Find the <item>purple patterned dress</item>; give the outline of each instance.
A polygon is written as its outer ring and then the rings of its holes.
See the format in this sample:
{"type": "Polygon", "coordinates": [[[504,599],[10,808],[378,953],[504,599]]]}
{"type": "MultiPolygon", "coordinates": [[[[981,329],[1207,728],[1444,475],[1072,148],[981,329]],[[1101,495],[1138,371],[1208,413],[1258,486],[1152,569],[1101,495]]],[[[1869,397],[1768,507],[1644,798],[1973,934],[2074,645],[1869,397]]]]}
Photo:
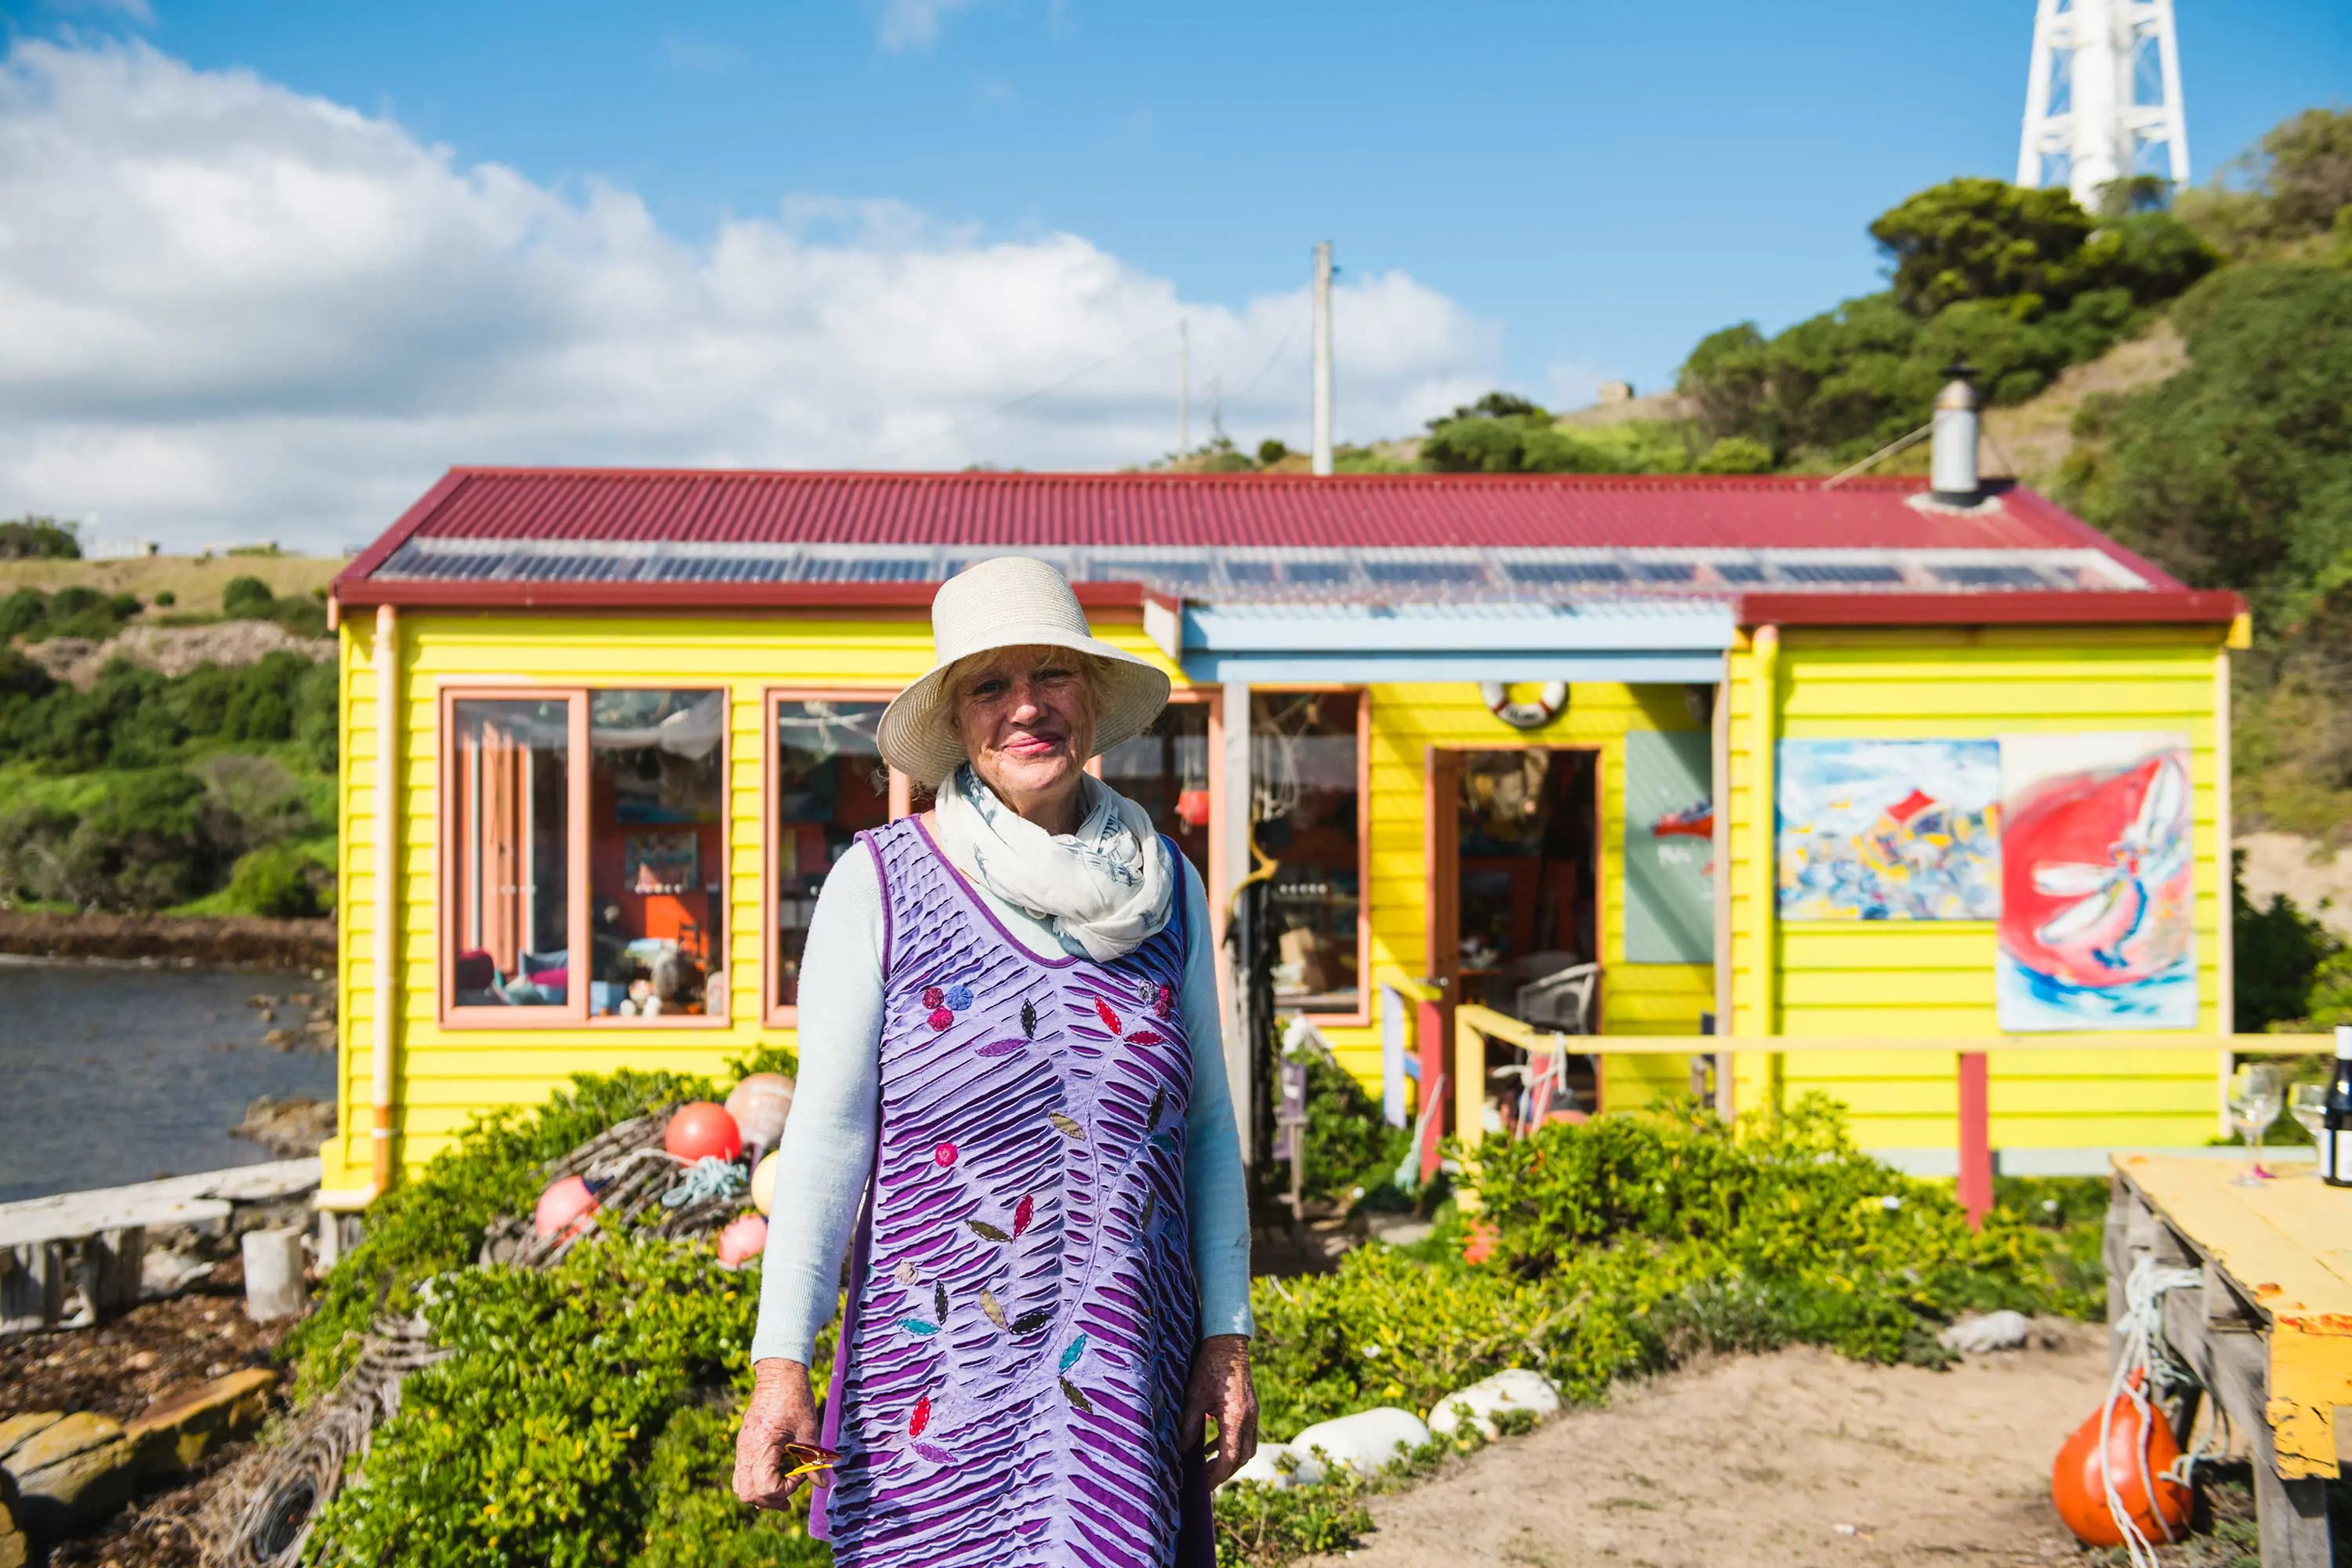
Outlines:
{"type": "Polygon", "coordinates": [[[825,1442],[843,1455],[811,1521],[845,1568],[1156,1568],[1213,1563],[1206,1491],[1180,1453],[1177,1427],[1199,1329],[1184,1199],[1190,1057],[1178,1004],[1185,956],[1181,916],[1121,960],[1040,959],[1013,938],[944,858],[917,818],[866,835],[883,881],[885,999],[876,1164],[853,1255],[848,1300],[824,1417],[825,1442]]]}

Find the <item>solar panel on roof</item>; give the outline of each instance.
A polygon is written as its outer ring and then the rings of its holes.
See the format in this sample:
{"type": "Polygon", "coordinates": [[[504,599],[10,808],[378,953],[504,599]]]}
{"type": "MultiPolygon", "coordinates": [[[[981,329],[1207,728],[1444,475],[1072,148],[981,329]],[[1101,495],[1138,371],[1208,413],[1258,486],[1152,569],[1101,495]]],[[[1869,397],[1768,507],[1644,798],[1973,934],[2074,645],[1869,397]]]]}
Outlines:
{"type": "Polygon", "coordinates": [[[1208,563],[1204,560],[1151,560],[1131,561],[1095,562],[1093,576],[1102,580],[1139,580],[1189,584],[1205,584],[1208,578],[1208,563]]]}
{"type": "Polygon", "coordinates": [[[1374,583],[1391,584],[1433,583],[1447,584],[1473,584],[1485,581],[1484,566],[1475,562],[1436,560],[1418,561],[1368,560],[1363,563],[1366,575],[1374,583]]]}
{"type": "Polygon", "coordinates": [[[929,563],[921,558],[887,557],[884,558],[807,558],[801,563],[800,579],[813,582],[920,582],[929,576],[929,563]]]}
{"type": "Polygon", "coordinates": [[[1352,574],[1349,563],[1335,561],[1290,561],[1284,564],[1284,575],[1289,582],[1301,584],[1336,584],[1347,583],[1352,574]]]}
{"type": "Polygon", "coordinates": [[[1696,566],[1689,563],[1644,562],[1634,563],[1633,570],[1641,581],[1652,583],[1685,583],[1692,581],[1696,574],[1696,566]]]}
{"type": "Polygon", "coordinates": [[[1954,586],[2005,586],[2036,588],[2048,585],[2043,576],[2032,568],[2021,565],[1954,565],[1930,567],[1930,574],[1938,581],[1954,586]]]}
{"type": "Polygon", "coordinates": [[[1224,572],[1228,581],[1237,583],[1272,583],[1275,578],[1275,567],[1272,562],[1256,560],[1229,561],[1224,563],[1224,572]]]}
{"type": "Polygon", "coordinates": [[[1622,565],[1610,562],[1521,562],[1508,563],[1507,570],[1514,581],[1535,584],[1622,583],[1629,579],[1622,565]]]}
{"type": "Polygon", "coordinates": [[[1759,564],[1729,563],[1717,564],[1716,574],[1723,582],[1738,584],[1758,584],[1765,581],[1765,571],[1759,564]]]}
{"type": "Polygon", "coordinates": [[[1780,576],[1790,582],[1821,584],[1899,584],[1902,580],[1901,573],[1892,566],[1883,565],[1842,563],[1837,564],[1784,563],[1780,566],[1780,576]]]}

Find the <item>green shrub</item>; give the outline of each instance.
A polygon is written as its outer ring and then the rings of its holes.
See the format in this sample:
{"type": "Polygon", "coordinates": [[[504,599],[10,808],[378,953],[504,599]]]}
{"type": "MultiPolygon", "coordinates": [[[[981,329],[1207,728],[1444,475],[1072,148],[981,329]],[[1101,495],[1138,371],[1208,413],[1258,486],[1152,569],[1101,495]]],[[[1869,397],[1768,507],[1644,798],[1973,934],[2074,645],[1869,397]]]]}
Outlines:
{"type": "Polygon", "coordinates": [[[240,912],[272,918],[310,918],[323,912],[314,873],[320,868],[294,845],[281,842],[246,853],[234,863],[227,889],[229,900],[240,912]]]}
{"type": "Polygon", "coordinates": [[[79,559],[82,553],[76,523],[46,516],[28,516],[0,522],[0,559],[79,559]]]}
{"type": "MultiPolygon", "coordinates": [[[[371,1208],[368,1237],[324,1282],[317,1310],[287,1342],[306,1399],[341,1375],[379,1303],[404,1311],[425,1300],[431,1334],[452,1356],[404,1383],[401,1413],[374,1433],[361,1485],[348,1486],[320,1516],[309,1560],[404,1565],[625,1563],[635,1568],[824,1564],[830,1552],[806,1534],[806,1492],[782,1514],[756,1514],[737,1505],[730,1489],[737,1412],[748,1390],[761,1274],[720,1268],[708,1242],[673,1243],[643,1234],[603,1236],[546,1271],[468,1268],[488,1221],[500,1213],[528,1213],[541,1185],[540,1165],[632,1114],[719,1090],[702,1079],[626,1072],[608,1078],[583,1077],[536,1111],[483,1117],[450,1149],[371,1208]]],[[[830,1367],[830,1331],[811,1358],[815,1368],[830,1367]]],[[[760,1070],[790,1066],[788,1056],[761,1052],[760,1070]]]]}
{"type": "Polygon", "coordinates": [[[249,574],[240,574],[231,578],[224,587],[222,597],[223,616],[232,619],[268,619],[276,605],[275,594],[262,579],[249,574]]]}
{"type": "MultiPolygon", "coordinates": [[[[1307,1088],[1304,1195],[1310,1200],[1352,1202],[1351,1192],[1360,1186],[1368,1195],[1386,1187],[1411,1144],[1410,1129],[1387,1126],[1379,1108],[1352,1075],[1316,1054],[1307,1057],[1307,1088]]],[[[1265,1169],[1267,1178],[1286,1186],[1286,1168],[1270,1164],[1265,1169]]]]}
{"type": "Polygon", "coordinates": [[[1773,465],[1773,453],[1762,443],[1744,436],[1731,435],[1717,439],[1706,451],[1696,465],[1696,471],[1706,474],[1745,475],[1769,472],[1773,465]]]}
{"type": "Polygon", "coordinates": [[[155,594],[153,600],[154,606],[161,608],[170,608],[177,605],[176,595],[173,590],[163,589],[155,594]]]}
{"type": "Polygon", "coordinates": [[[1736,1138],[1706,1112],[1606,1116],[1581,1126],[1550,1125],[1527,1141],[1482,1145],[1470,1182],[1495,1237],[1490,1261],[1475,1267],[1459,1262],[1458,1234],[1430,1258],[1375,1247],[1349,1254],[1331,1276],[1253,1284],[1264,1427],[1274,1436],[1378,1403],[1428,1409],[1442,1394],[1498,1369],[1527,1366],[1546,1374],[1571,1399],[1597,1399],[1615,1377],[1673,1363],[1694,1352],[1816,1342],[1862,1359],[1942,1363],[1933,1331],[1958,1311],[1999,1308],[2083,1313],[2096,1310],[2096,1226],[1999,1206],[1982,1232],[1971,1231],[1948,1188],[1910,1178],[1856,1152],[1829,1102],[1809,1097],[1774,1124],[1752,1120],[1736,1138]]]}
{"type": "Polygon", "coordinates": [[[535,1112],[504,1109],[476,1118],[457,1143],[436,1156],[417,1177],[400,1183],[368,1208],[366,1237],[323,1282],[313,1312],[290,1333],[285,1346],[305,1394],[326,1386],[343,1374],[380,1303],[396,1311],[414,1309],[417,1285],[436,1275],[472,1263],[490,1221],[501,1214],[529,1214],[542,1189],[540,1167],[628,1118],[665,1104],[714,1097],[715,1086],[698,1076],[625,1071],[608,1076],[581,1074],[535,1112]]]}

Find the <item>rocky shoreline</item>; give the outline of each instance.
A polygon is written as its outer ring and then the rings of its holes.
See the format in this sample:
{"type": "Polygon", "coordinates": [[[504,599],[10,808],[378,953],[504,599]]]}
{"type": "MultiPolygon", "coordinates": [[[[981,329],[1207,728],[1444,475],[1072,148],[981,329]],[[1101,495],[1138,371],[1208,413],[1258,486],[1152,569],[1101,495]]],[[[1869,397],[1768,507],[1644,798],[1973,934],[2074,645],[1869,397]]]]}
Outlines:
{"type": "Polygon", "coordinates": [[[335,962],[335,925],[332,919],[279,920],[253,917],[183,917],[0,910],[0,953],[31,956],[199,964],[312,969],[331,968],[335,962]]]}

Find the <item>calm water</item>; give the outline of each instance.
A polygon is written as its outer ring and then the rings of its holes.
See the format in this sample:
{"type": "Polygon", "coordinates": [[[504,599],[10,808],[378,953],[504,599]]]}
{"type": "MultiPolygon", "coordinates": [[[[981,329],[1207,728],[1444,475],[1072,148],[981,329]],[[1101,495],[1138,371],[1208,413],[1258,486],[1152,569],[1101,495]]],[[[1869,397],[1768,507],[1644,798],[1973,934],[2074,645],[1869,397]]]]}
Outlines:
{"type": "Polygon", "coordinates": [[[263,1162],[278,1157],[259,1145],[227,1136],[251,1100],[265,1094],[331,1099],[336,1074],[332,1052],[281,1052],[260,1042],[270,1026],[301,1029],[305,1009],[284,1002],[272,1019],[247,1003],[252,994],[324,990],[302,972],[151,968],[124,964],[60,963],[0,957],[0,1202],[263,1162]]]}

